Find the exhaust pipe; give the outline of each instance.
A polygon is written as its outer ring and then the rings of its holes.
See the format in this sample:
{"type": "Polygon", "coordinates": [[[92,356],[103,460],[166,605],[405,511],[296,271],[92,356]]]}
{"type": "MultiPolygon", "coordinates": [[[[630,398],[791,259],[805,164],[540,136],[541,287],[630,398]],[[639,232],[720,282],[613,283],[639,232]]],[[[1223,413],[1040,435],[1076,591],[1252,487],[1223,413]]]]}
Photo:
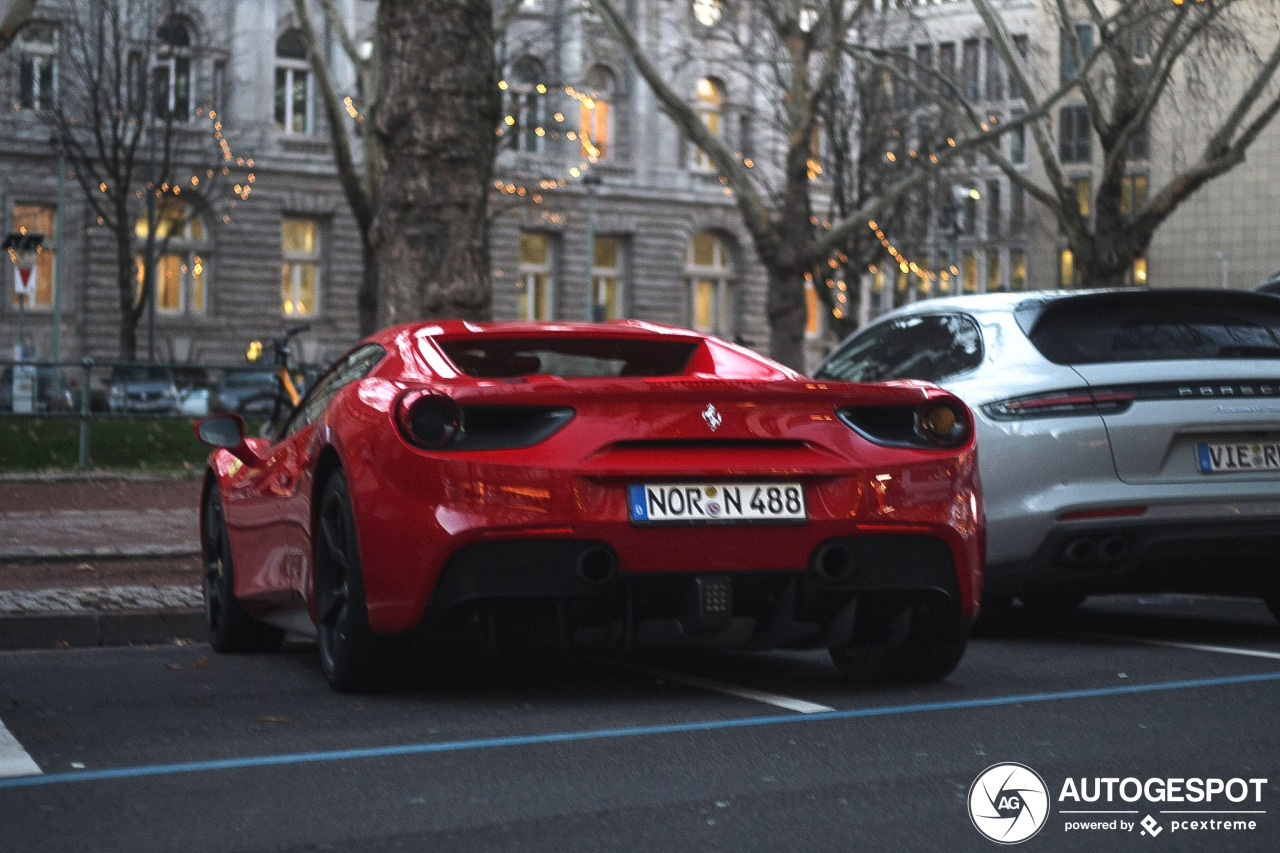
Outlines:
{"type": "Polygon", "coordinates": [[[811,562],[811,570],[818,579],[826,583],[837,584],[849,582],[857,573],[857,566],[852,552],[848,545],[829,543],[821,546],[816,550],[811,562]]]}
{"type": "Polygon", "coordinates": [[[1067,544],[1063,550],[1061,559],[1063,563],[1073,566],[1085,566],[1096,565],[1099,561],[1099,547],[1097,541],[1091,538],[1078,538],[1067,544]]]}
{"type": "Polygon", "coordinates": [[[1113,535],[1102,540],[1099,549],[1102,561],[1107,564],[1117,564],[1124,560],[1128,555],[1131,549],[1131,543],[1127,536],[1113,535]]]}
{"type": "Polygon", "coordinates": [[[612,582],[617,576],[617,556],[611,549],[600,547],[589,547],[580,553],[575,561],[574,570],[577,577],[590,586],[603,586],[612,582]]]}

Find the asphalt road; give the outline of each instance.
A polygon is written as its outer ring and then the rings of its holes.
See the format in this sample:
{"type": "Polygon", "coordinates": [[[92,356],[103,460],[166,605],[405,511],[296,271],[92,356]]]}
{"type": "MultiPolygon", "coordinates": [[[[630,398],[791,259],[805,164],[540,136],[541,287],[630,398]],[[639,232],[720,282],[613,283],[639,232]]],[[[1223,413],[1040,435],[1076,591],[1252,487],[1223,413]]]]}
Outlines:
{"type": "Polygon", "coordinates": [[[1014,761],[1034,770],[1046,785],[1047,815],[1029,788],[1021,805],[987,780],[984,826],[1004,833],[1043,819],[1043,829],[1019,847],[1028,850],[1280,850],[1280,629],[1259,602],[1164,597],[1094,604],[1061,624],[1026,626],[975,639],[958,671],[943,684],[855,690],[843,684],[824,654],[686,654],[626,662],[576,658],[470,664],[437,683],[412,683],[391,694],[357,697],[332,694],[322,682],[313,649],[300,646],[272,656],[219,656],[203,645],[0,653],[0,769],[34,761],[40,775],[0,777],[0,851],[170,851],[721,850],[725,851],[998,850],[969,817],[970,786],[991,765],[1014,761]],[[1193,780],[1223,780],[1211,802],[1192,802],[1193,780]],[[1114,778],[1112,802],[1086,800],[1101,779],[1114,778]],[[1221,821],[1253,821],[1254,829],[1221,829],[1221,821]],[[1170,790],[1175,801],[1126,795],[1170,790]],[[1063,800],[1068,778],[1085,797],[1063,800]]]}

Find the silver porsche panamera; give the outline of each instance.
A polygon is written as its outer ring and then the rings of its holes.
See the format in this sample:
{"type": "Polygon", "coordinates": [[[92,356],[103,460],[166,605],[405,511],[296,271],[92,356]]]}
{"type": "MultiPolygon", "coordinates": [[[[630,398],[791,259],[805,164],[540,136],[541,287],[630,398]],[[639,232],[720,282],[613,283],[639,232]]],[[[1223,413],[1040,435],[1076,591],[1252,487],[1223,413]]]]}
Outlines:
{"type": "Polygon", "coordinates": [[[935,382],[965,400],[975,415],[988,529],[986,591],[988,605],[1020,598],[1027,606],[1069,605],[1092,593],[1188,591],[1261,596],[1280,619],[1280,298],[1236,291],[1143,289],[970,295],[921,302],[893,311],[839,344],[815,374],[819,378],[859,381],[917,379],[935,382]]]}

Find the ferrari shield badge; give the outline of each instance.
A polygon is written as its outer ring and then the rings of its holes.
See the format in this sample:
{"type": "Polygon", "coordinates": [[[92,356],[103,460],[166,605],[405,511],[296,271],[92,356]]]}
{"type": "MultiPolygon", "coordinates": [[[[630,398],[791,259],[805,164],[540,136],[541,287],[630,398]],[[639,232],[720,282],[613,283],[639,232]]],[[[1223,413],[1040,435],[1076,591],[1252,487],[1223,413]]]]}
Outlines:
{"type": "Polygon", "coordinates": [[[702,413],[702,417],[712,432],[716,431],[722,422],[722,416],[712,404],[708,404],[702,413]]]}

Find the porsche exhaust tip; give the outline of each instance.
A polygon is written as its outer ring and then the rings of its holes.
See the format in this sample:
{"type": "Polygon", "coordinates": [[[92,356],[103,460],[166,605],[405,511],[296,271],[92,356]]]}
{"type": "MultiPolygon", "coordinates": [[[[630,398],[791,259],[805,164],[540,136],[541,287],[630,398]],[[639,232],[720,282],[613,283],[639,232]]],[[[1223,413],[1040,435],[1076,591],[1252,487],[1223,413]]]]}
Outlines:
{"type": "Polygon", "coordinates": [[[818,579],[826,583],[836,584],[845,583],[853,579],[857,572],[857,566],[852,552],[848,545],[829,543],[821,546],[815,551],[811,563],[811,570],[818,579]]]}
{"type": "Polygon", "coordinates": [[[577,557],[574,567],[575,575],[581,580],[590,586],[603,586],[612,582],[617,577],[617,558],[614,552],[610,549],[602,547],[591,547],[582,551],[577,557]]]}

